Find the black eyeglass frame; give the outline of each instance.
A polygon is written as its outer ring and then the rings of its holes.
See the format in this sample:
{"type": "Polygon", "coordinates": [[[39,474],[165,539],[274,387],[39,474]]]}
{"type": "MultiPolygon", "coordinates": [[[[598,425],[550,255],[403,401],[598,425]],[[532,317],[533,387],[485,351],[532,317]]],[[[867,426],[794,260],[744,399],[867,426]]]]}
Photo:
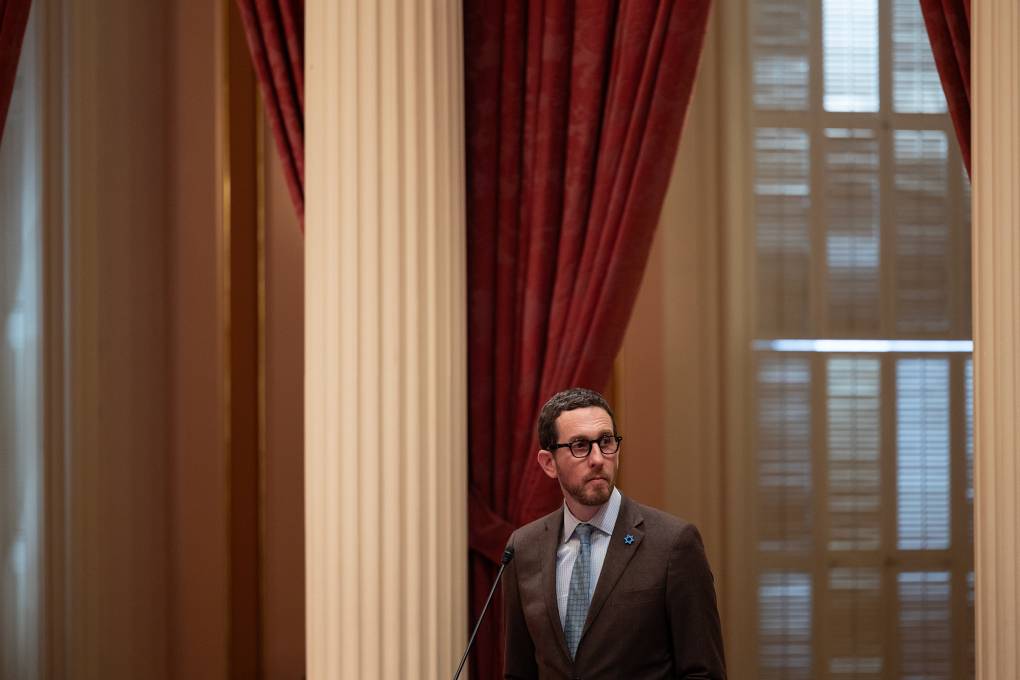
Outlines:
{"type": "MultiPolygon", "coordinates": [[[[598,443],[605,437],[601,436],[596,439],[576,439],[571,442],[565,443],[557,443],[550,447],[549,451],[554,452],[560,448],[568,448],[572,456],[576,458],[581,459],[588,457],[591,452],[593,444],[598,443]],[[574,451],[573,444],[587,443],[587,448],[583,455],[577,455],[574,451]]],[[[604,456],[614,456],[619,453],[621,444],[623,439],[622,435],[610,435],[610,438],[616,441],[616,447],[614,451],[606,453],[603,449],[599,443],[600,451],[604,456]]]]}

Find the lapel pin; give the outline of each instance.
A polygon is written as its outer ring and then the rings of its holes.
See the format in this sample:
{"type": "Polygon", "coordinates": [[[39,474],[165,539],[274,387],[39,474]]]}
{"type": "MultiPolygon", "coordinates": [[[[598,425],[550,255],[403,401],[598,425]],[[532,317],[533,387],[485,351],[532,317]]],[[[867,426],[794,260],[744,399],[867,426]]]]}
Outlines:
{"type": "Polygon", "coordinates": [[[623,538],[624,542],[626,545],[630,545],[634,543],[635,539],[633,535],[629,534],[628,534],[623,538]]]}

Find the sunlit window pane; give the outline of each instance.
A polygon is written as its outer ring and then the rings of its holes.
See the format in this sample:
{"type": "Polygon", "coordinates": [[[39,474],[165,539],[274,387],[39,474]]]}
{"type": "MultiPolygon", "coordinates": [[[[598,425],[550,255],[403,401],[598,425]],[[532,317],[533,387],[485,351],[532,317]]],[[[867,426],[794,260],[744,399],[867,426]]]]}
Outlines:
{"type": "Polygon", "coordinates": [[[969,542],[973,543],[973,513],[974,491],[973,465],[974,449],[974,430],[973,357],[968,357],[964,365],[965,399],[966,431],[966,486],[968,537],[969,542]]]}
{"type": "Polygon", "coordinates": [[[949,489],[950,471],[949,372],[947,359],[901,359],[896,363],[897,425],[897,507],[898,547],[904,550],[946,549],[949,545],[949,489]]]}
{"type": "Polygon", "coordinates": [[[896,209],[896,279],[897,329],[905,333],[932,333],[948,331],[952,324],[952,277],[953,257],[950,238],[950,218],[947,202],[947,158],[950,146],[945,134],[936,129],[897,129],[894,135],[894,152],[896,164],[896,192],[893,198],[896,209]]]}
{"type": "Polygon", "coordinates": [[[952,324],[952,273],[953,257],[947,196],[948,182],[947,163],[948,141],[944,132],[937,130],[896,130],[894,134],[895,192],[893,197],[895,217],[896,324],[899,331],[906,334],[946,333],[952,324]]]}
{"type": "Polygon", "coordinates": [[[881,570],[876,567],[859,568],[833,568],[829,574],[829,610],[832,623],[831,643],[828,648],[829,679],[834,680],[881,680],[883,665],[883,647],[884,611],[882,597],[881,570]]]}
{"type": "Polygon", "coordinates": [[[763,0],[754,4],[755,15],[753,45],[753,98],[755,107],[764,110],[806,110],[808,105],[809,61],[809,0],[763,0]]]}
{"type": "Polygon", "coordinates": [[[829,547],[833,550],[873,550],[880,546],[881,533],[880,442],[880,362],[875,358],[838,357],[828,359],[827,379],[829,510],[829,547]]]}
{"type": "Polygon", "coordinates": [[[950,610],[950,575],[946,572],[906,572],[898,575],[899,605],[900,609],[899,624],[901,667],[900,678],[914,680],[951,680],[952,628],[950,610]]]}
{"type": "Polygon", "coordinates": [[[946,100],[935,65],[931,46],[918,0],[893,0],[893,98],[894,108],[897,112],[920,113],[940,113],[946,111],[946,100]]]}
{"type": "Polygon", "coordinates": [[[972,301],[969,284],[972,278],[972,258],[971,199],[971,182],[965,166],[961,162],[959,170],[962,192],[962,203],[957,220],[961,225],[958,239],[960,254],[958,261],[960,265],[960,279],[965,282],[964,286],[968,293],[958,297],[961,311],[958,317],[961,321],[960,333],[966,337],[972,337],[972,301]]]}
{"type": "Polygon", "coordinates": [[[823,0],[823,13],[824,108],[828,111],[859,112],[879,111],[878,7],[878,0],[823,0]]]}
{"type": "Polygon", "coordinates": [[[759,308],[764,312],[759,317],[760,331],[766,334],[804,335],[808,328],[809,318],[810,237],[809,233],[810,185],[809,140],[805,130],[782,128],[760,128],[756,130],[755,153],[755,212],[757,232],[759,308]]]}
{"type": "Polygon", "coordinates": [[[967,602],[965,634],[968,641],[966,653],[966,678],[971,679],[976,677],[975,613],[974,609],[975,589],[975,584],[974,571],[967,572],[967,602]]]}
{"type": "Polygon", "coordinates": [[[760,661],[759,668],[761,680],[811,680],[812,648],[811,640],[812,612],[811,576],[807,573],[789,572],[766,572],[761,575],[758,596],[760,661]]]}
{"type": "Polygon", "coordinates": [[[830,333],[840,336],[879,332],[881,323],[880,282],[879,150],[876,132],[866,129],[826,129],[825,134],[825,186],[827,265],[829,282],[828,319],[830,333]]]}
{"type": "Polygon", "coordinates": [[[811,464],[810,395],[811,377],[810,364],[807,358],[784,356],[775,357],[763,356],[759,362],[758,381],[759,407],[758,438],[759,443],[758,482],[763,531],[759,543],[760,550],[772,552],[805,551],[811,548],[811,491],[812,485],[811,464]]]}

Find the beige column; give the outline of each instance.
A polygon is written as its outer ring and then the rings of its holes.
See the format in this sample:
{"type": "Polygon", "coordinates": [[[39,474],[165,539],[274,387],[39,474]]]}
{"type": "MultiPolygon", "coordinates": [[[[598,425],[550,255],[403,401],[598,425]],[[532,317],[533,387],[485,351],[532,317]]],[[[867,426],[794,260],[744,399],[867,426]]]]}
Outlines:
{"type": "Polygon", "coordinates": [[[972,44],[973,104],[973,213],[974,235],[973,264],[975,364],[975,524],[977,677],[982,680],[1011,680],[1020,676],[1018,613],[1020,609],[1020,471],[1017,458],[1020,448],[1020,323],[1020,116],[1020,5],[1014,2],[979,2],[974,4],[972,44]]]}
{"type": "Polygon", "coordinates": [[[466,395],[465,266],[461,3],[453,1],[312,0],[306,4],[306,188],[305,491],[308,678],[442,678],[452,673],[466,636],[466,395]]]}

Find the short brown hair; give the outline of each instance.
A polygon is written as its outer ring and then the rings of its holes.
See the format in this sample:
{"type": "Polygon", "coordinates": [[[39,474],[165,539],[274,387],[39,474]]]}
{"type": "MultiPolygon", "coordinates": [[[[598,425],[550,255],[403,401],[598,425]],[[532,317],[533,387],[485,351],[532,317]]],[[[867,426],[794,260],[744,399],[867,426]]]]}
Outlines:
{"type": "Polygon", "coordinates": [[[557,442],[558,432],[556,426],[556,421],[563,412],[590,407],[599,407],[606,411],[612,420],[614,434],[617,434],[614,414],[608,403],[602,395],[596,391],[580,387],[574,387],[559,392],[552,396],[541,409],[537,423],[539,442],[543,450],[550,450],[557,442]]]}

